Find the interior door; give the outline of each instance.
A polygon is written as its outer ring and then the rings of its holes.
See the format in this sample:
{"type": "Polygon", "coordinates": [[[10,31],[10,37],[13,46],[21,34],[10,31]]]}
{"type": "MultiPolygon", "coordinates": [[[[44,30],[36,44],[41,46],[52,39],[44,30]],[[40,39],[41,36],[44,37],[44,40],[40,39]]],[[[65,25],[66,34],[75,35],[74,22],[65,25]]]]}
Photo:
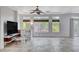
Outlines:
{"type": "Polygon", "coordinates": [[[79,35],[79,19],[73,19],[73,35],[74,37],[78,37],[79,35]]]}

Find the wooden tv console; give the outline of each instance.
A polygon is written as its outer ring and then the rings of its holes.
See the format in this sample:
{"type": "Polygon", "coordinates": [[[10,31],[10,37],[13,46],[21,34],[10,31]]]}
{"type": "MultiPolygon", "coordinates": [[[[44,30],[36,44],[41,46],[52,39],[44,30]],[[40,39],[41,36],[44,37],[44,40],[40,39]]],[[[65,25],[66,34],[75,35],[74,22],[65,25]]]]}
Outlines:
{"type": "Polygon", "coordinates": [[[9,43],[10,43],[16,39],[12,39],[16,37],[20,37],[20,33],[14,33],[16,34],[8,35],[4,36],[4,43],[5,45],[9,43]]]}

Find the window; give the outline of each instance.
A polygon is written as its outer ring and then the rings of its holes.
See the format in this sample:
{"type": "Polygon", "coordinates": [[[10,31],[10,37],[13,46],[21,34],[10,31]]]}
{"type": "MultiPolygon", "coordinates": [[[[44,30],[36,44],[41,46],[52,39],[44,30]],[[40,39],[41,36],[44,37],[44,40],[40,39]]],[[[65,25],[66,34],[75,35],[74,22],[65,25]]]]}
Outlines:
{"type": "Polygon", "coordinates": [[[52,20],[52,32],[59,32],[60,30],[60,21],[58,20],[52,20]]]}
{"type": "Polygon", "coordinates": [[[34,32],[48,32],[48,20],[34,20],[34,32]]]}
{"type": "Polygon", "coordinates": [[[22,27],[23,29],[29,31],[31,27],[30,24],[30,20],[23,20],[22,27]]]}

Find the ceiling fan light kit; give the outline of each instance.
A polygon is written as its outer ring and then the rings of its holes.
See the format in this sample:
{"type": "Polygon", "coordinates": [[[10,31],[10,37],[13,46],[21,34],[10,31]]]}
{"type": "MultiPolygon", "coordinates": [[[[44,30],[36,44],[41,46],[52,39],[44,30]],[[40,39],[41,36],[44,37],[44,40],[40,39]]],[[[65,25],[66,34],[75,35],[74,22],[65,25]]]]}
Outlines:
{"type": "Polygon", "coordinates": [[[40,13],[45,13],[43,12],[39,9],[39,6],[36,6],[36,9],[32,10],[33,11],[29,13],[33,14],[34,14],[34,13],[38,15],[42,14],[40,13]]]}

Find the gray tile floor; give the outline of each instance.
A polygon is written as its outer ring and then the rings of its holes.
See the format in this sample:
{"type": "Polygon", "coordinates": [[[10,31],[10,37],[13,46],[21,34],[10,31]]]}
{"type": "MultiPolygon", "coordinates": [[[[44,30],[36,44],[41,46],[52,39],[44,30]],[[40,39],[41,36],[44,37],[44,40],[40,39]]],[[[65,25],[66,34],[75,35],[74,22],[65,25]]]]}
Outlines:
{"type": "Polygon", "coordinates": [[[27,40],[26,42],[22,43],[23,42],[14,43],[9,46],[5,47],[4,49],[0,50],[2,52],[79,52],[79,37],[69,38],[44,38],[36,37],[31,40],[27,40]]]}

